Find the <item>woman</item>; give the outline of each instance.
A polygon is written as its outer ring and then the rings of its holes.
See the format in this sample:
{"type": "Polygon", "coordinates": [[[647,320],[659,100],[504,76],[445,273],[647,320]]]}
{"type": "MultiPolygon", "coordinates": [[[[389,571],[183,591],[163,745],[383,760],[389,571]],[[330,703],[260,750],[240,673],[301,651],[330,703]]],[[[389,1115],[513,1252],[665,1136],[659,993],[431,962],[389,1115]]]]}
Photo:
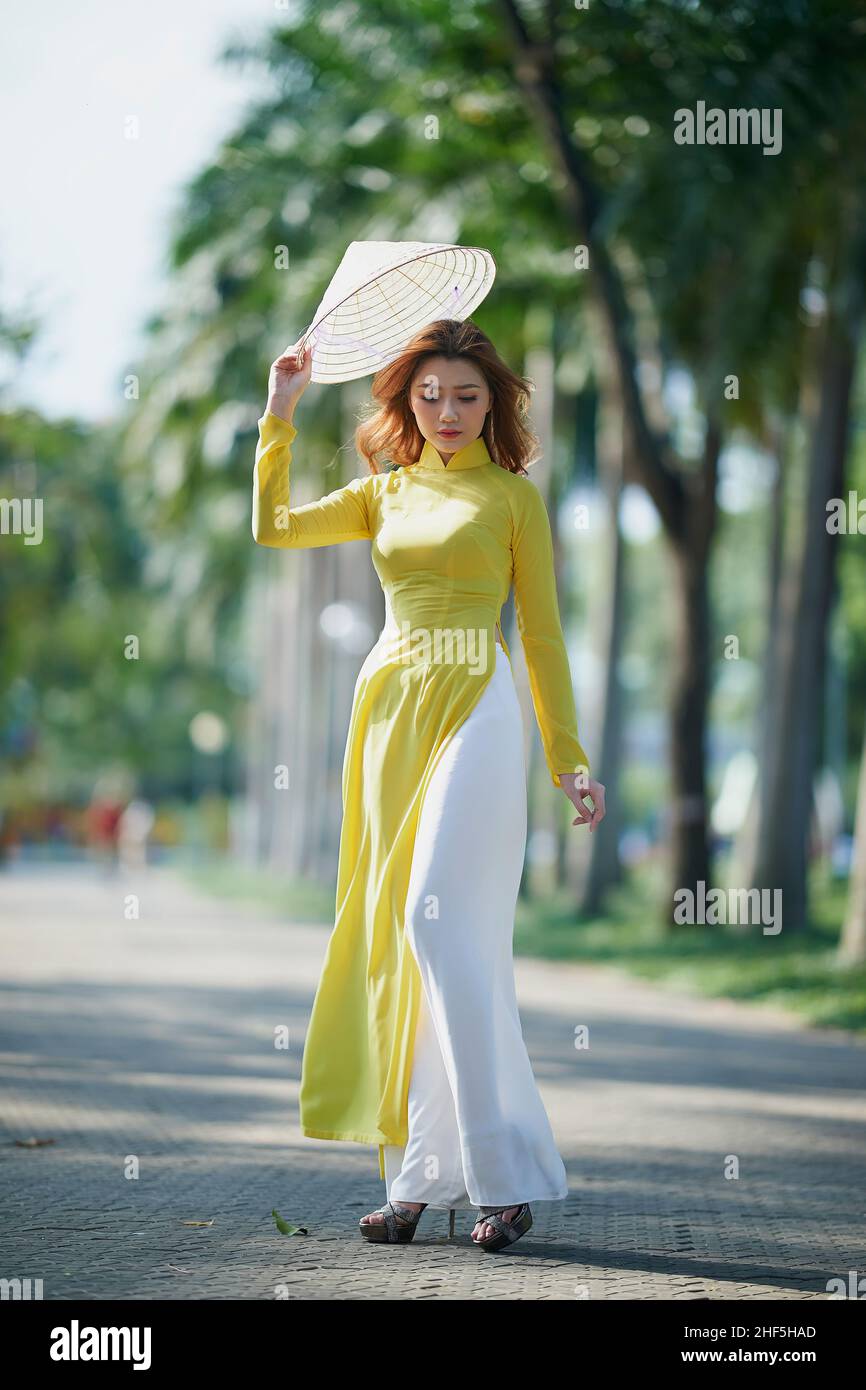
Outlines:
{"type": "Polygon", "coordinates": [[[604,788],[592,779],[578,738],[573,690],[557,604],[550,525],[543,500],[523,468],[537,442],[524,423],[530,392],[473,322],[444,319],[426,326],[372,382],[377,412],[356,430],[356,444],[370,471],[317,501],[292,509],[288,503],[294,407],[310,379],[312,360],[299,361],[298,344],[271,364],[267,410],[260,421],[253,487],[253,535],[259,544],[302,548],[366,539],[385,595],[386,622],[356,681],[342,777],[343,807],[335,919],[306,1037],[299,1100],[304,1135],[377,1145],[389,1201],[359,1224],[366,1239],[410,1241],[424,1207],[480,1207],[473,1238],[482,1249],[499,1249],[530,1229],[532,1200],[560,1200],[567,1195],[565,1172],[526,1054],[515,996],[512,947],[515,905],[526,845],[526,790],[522,720],[499,616],[511,586],[548,771],[578,811],[574,823],[596,827],[604,815],[604,788]]]}

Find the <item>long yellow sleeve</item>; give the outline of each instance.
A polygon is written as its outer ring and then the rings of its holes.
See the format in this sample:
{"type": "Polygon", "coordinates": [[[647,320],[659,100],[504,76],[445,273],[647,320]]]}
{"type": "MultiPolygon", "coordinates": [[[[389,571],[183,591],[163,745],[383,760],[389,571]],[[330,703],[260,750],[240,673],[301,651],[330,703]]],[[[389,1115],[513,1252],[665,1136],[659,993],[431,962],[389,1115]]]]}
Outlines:
{"type": "Polygon", "coordinates": [[[258,421],[259,437],[256,449],[253,483],[252,514],[252,533],[256,542],[265,546],[306,548],[317,547],[360,539],[371,539],[366,486],[369,480],[360,477],[319,499],[290,509],[290,486],[291,446],[297,432],[293,424],[267,411],[258,421]]]}
{"type": "Polygon", "coordinates": [[[577,718],[571,674],[562,631],[556,587],[551,527],[545,503],[536,486],[528,478],[522,493],[522,505],[516,509],[512,544],[514,597],[517,622],[527,664],[531,694],[546,761],[554,785],[560,786],[559,773],[589,773],[588,759],[578,739],[577,718]]]}

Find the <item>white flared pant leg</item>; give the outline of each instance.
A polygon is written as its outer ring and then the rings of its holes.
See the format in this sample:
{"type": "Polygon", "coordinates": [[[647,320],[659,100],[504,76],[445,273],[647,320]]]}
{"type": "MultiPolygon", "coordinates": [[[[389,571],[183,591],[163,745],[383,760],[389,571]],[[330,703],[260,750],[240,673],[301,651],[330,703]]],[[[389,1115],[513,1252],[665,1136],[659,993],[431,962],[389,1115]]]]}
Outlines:
{"type": "Polygon", "coordinates": [[[508,658],[496,643],[496,663],[491,679],[473,711],[450,741],[428,786],[417,831],[406,909],[405,927],[423,982],[408,1103],[408,1143],[384,1148],[387,1198],[447,1208],[565,1199],[568,1190],[566,1174],[534,1076],[522,1033],[515,990],[513,956],[514,915],[525,853],[527,828],[526,779],[521,712],[508,658]]]}

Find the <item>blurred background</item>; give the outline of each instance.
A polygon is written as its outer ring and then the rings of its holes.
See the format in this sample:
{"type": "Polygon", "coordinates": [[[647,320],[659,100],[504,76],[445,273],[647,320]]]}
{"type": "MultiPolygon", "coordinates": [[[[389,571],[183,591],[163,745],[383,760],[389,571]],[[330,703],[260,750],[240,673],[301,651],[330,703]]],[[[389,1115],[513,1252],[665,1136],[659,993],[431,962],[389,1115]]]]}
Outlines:
{"type": "MultiPolygon", "coordinates": [[[[559,592],[584,747],[607,790],[608,816],[597,836],[571,828],[573,811],[545,771],[510,601],[502,616],[525,709],[531,824],[515,945],[538,954],[604,960],[710,992],[791,1005],[812,1022],[866,1028],[866,453],[863,322],[866,269],[866,14],[858,3],[462,0],[446,7],[429,1],[153,6],[146,23],[99,0],[52,16],[7,6],[4,70],[6,204],[0,223],[0,880],[24,873],[100,874],[181,873],[206,891],[269,902],[292,920],[329,920],[336,880],[342,761],[355,677],[385,618],[366,542],[292,553],[257,548],[250,527],[253,456],[270,361],[304,330],[350,240],[453,242],[490,249],[499,273],[475,318],[508,362],[534,382],[532,419],[545,453],[532,472],[554,523],[559,592]],[[689,922],[678,909],[716,889],[717,912],[689,922]]],[[[308,389],[297,415],[291,497],[296,504],[323,495],[362,471],[351,440],[370,380],[308,389]]]]}

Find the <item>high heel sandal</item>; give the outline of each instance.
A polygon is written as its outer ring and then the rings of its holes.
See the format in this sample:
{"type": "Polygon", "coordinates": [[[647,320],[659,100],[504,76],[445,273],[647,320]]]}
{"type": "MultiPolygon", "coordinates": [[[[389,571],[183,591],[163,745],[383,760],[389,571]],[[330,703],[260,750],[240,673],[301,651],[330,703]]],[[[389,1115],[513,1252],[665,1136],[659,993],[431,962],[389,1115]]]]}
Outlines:
{"type": "MultiPolygon", "coordinates": [[[[359,1221],[359,1229],[366,1239],[382,1243],[408,1243],[413,1240],[418,1221],[422,1213],[427,1208],[425,1203],[418,1212],[413,1212],[402,1203],[389,1201],[375,1212],[382,1213],[385,1220],[381,1223],[359,1221]]],[[[454,1237],[455,1225],[455,1209],[449,1209],[449,1238],[454,1237]]]]}
{"type": "Polygon", "coordinates": [[[533,1221],[530,1207],[526,1202],[520,1205],[512,1221],[505,1220],[503,1213],[516,1205],[512,1203],[505,1206],[496,1208],[480,1207],[476,1225],[491,1224],[498,1233],[485,1239],[473,1240],[473,1244],[487,1251],[496,1251],[517,1240],[531,1228],[533,1221]]]}
{"type": "Polygon", "coordinates": [[[389,1201],[372,1214],[381,1213],[385,1219],[381,1223],[359,1221],[359,1229],[366,1239],[374,1242],[391,1243],[408,1243],[413,1240],[418,1221],[426,1207],[425,1203],[416,1213],[402,1203],[389,1201]]]}

